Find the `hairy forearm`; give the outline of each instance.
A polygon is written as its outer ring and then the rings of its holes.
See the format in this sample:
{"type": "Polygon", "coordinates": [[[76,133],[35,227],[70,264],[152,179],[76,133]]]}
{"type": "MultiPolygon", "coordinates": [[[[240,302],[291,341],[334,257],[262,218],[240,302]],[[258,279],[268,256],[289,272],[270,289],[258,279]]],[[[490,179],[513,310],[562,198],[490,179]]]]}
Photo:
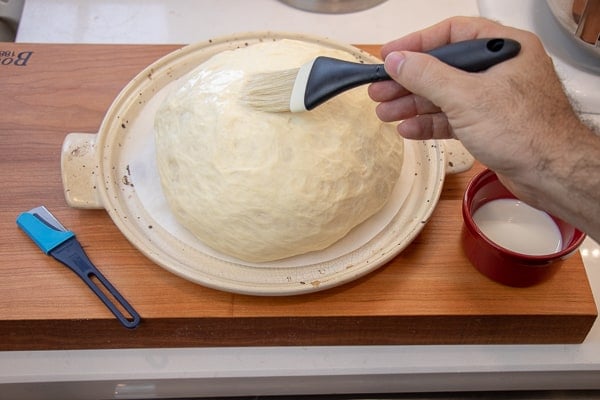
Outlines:
{"type": "Polygon", "coordinates": [[[535,196],[531,201],[536,206],[576,226],[598,242],[600,239],[600,137],[585,125],[579,124],[569,128],[568,135],[562,136],[562,140],[553,144],[556,149],[556,157],[539,161],[529,183],[530,187],[536,187],[531,191],[535,196]]]}

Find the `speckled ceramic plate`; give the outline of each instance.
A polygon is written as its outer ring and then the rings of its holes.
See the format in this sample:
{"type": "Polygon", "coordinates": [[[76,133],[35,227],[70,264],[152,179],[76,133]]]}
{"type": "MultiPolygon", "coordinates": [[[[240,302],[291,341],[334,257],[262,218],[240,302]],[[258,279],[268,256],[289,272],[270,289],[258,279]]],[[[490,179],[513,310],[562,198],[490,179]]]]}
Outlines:
{"type": "Polygon", "coordinates": [[[299,34],[263,32],[236,35],[184,47],[160,59],[139,73],[119,94],[109,109],[97,134],[70,133],[64,141],[62,155],[62,173],[65,195],[70,206],[81,208],[104,208],[128,240],[153,261],[175,274],[204,286],[232,292],[256,295],[291,295],[327,289],[356,279],[382,266],[409,245],[428,220],[439,198],[445,174],[470,168],[473,159],[458,142],[405,141],[405,155],[402,174],[391,199],[383,210],[360,225],[339,242],[324,250],[273,262],[252,264],[219,253],[203,244],[177,223],[169,209],[161,189],[155,162],[153,120],[156,109],[172,85],[177,85],[177,80],[214,54],[261,41],[286,38],[319,43],[326,46],[344,50],[367,62],[379,62],[375,58],[354,47],[337,43],[327,39],[299,34]]]}

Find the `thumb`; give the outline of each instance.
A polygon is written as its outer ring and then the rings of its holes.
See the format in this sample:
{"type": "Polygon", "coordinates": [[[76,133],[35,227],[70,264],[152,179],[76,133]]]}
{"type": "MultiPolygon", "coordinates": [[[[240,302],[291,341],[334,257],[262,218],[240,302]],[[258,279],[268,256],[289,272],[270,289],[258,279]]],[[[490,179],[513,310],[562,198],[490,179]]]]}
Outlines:
{"type": "Polygon", "coordinates": [[[393,80],[397,82],[409,91],[427,99],[439,107],[445,112],[451,104],[455,103],[462,93],[470,93],[464,91],[461,83],[466,81],[468,74],[440,61],[434,57],[424,53],[401,51],[389,53],[385,60],[384,65],[387,72],[393,80]]]}

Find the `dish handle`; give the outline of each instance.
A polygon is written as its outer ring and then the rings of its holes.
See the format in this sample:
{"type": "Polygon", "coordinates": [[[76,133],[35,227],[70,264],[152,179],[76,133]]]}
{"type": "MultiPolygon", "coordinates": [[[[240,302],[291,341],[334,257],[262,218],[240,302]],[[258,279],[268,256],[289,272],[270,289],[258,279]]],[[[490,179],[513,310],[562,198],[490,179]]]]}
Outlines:
{"type": "Polygon", "coordinates": [[[456,174],[467,171],[473,166],[475,159],[463,145],[459,140],[453,139],[438,140],[442,143],[446,155],[445,174],[447,175],[452,174],[456,174]]]}
{"type": "Polygon", "coordinates": [[[65,198],[69,206],[76,208],[95,209],[99,209],[104,208],[100,195],[100,191],[97,182],[99,166],[96,157],[95,143],[97,135],[89,133],[69,133],[65,138],[62,146],[61,157],[61,174],[65,198]]]}

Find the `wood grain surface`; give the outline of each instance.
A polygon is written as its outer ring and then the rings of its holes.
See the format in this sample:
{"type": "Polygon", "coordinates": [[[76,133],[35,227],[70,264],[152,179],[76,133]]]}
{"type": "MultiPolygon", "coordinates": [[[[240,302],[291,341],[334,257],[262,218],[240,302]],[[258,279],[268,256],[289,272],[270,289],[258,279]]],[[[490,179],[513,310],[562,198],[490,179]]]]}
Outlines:
{"type": "MultiPolygon", "coordinates": [[[[180,46],[166,45],[60,45],[0,43],[0,173],[2,185],[0,192],[0,350],[168,347],[201,346],[406,344],[545,343],[581,343],[591,327],[597,312],[579,253],[569,259],[551,280],[528,289],[507,288],[483,277],[469,264],[460,247],[461,216],[460,203],[467,180],[484,167],[478,164],[466,173],[447,177],[441,199],[425,229],[408,248],[388,264],[369,275],[345,285],[318,293],[286,297],[253,297],[212,290],[181,279],[148,260],[125,239],[104,210],[82,210],[69,208],[64,200],[60,172],[61,145],[67,132],[96,132],[109,105],[124,85],[147,65],[180,46]],[[143,317],[137,330],[125,330],[75,274],[41,251],[15,224],[17,214],[39,205],[46,205],[66,227],[74,231],[91,259],[143,317]]],[[[377,55],[379,46],[361,46],[377,55]]]]}

